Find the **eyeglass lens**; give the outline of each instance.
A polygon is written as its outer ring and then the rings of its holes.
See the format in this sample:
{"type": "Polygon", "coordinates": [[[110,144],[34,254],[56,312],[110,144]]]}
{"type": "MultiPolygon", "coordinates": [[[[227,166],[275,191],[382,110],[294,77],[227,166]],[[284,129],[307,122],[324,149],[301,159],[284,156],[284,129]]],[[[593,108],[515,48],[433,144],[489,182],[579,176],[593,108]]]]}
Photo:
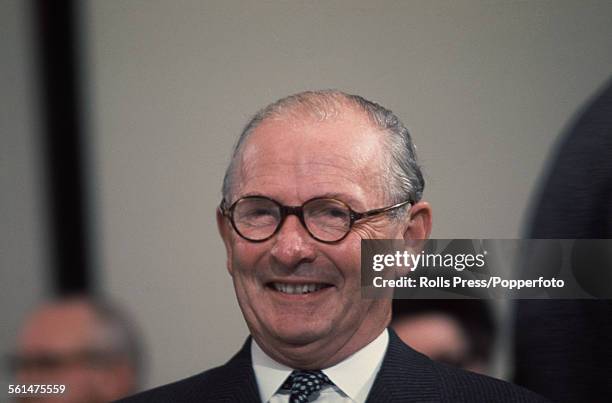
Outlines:
{"type": "MultiPolygon", "coordinates": [[[[254,241],[263,240],[274,234],[281,222],[282,218],[281,207],[273,201],[265,198],[254,197],[242,199],[234,206],[232,218],[236,229],[243,237],[254,241]]],[[[351,211],[344,203],[333,199],[315,199],[306,203],[303,207],[303,221],[310,234],[317,239],[326,242],[334,242],[344,237],[351,228],[351,211]]]]}

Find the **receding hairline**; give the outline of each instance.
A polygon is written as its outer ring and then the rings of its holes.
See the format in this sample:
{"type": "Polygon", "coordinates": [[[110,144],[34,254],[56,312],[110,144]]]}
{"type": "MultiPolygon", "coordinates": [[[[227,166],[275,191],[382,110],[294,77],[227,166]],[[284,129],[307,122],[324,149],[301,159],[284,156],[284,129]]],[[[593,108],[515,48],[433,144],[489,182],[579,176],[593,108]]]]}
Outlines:
{"type": "Polygon", "coordinates": [[[228,198],[228,203],[236,184],[236,175],[242,167],[241,161],[244,149],[252,136],[263,125],[272,121],[285,121],[290,120],[297,125],[324,122],[332,122],[337,121],[351,112],[362,118],[364,123],[368,125],[372,130],[380,135],[381,147],[385,146],[383,135],[384,131],[362,105],[358,102],[359,98],[364,102],[370,102],[357,95],[353,95],[337,90],[320,90],[316,91],[307,91],[285,97],[276,101],[262,109],[252,118],[244,129],[234,148],[231,160],[226,175],[223,188],[223,196],[228,198]]]}
{"type": "Polygon", "coordinates": [[[357,101],[360,97],[355,95],[348,94],[338,90],[322,90],[318,91],[307,91],[285,97],[269,105],[261,111],[255,117],[255,124],[250,127],[251,132],[262,123],[270,119],[279,119],[294,118],[299,121],[306,121],[314,118],[321,121],[337,118],[347,111],[351,111],[368,119],[373,126],[377,125],[370,118],[367,112],[357,101]]]}

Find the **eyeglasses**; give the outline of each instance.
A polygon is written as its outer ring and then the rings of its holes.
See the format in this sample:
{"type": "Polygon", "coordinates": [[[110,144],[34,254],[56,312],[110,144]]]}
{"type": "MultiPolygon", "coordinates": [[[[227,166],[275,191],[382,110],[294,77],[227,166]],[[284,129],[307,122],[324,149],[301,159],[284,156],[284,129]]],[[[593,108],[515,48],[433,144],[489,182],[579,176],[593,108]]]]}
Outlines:
{"type": "Polygon", "coordinates": [[[277,233],[288,215],[296,215],[303,226],[311,236],[318,241],[326,243],[332,243],[339,242],[347,236],[356,221],[394,210],[408,204],[413,204],[411,199],[394,205],[359,213],[354,211],[344,202],[330,198],[312,198],[300,206],[285,206],[270,198],[262,196],[248,196],[239,199],[228,208],[224,199],[219,207],[223,215],[229,219],[235,231],[243,238],[252,242],[262,242],[267,240],[277,233]]]}

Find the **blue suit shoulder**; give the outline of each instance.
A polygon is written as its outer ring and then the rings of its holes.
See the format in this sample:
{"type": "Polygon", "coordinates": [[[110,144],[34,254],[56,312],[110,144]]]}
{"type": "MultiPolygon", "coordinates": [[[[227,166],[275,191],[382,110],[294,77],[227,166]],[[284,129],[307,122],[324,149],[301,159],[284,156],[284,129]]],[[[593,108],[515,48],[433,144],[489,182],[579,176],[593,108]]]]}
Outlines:
{"type": "Polygon", "coordinates": [[[259,396],[250,357],[250,337],[239,352],[224,365],[206,371],[179,381],[152,389],[121,400],[116,403],[158,403],[174,402],[178,403],[201,402],[255,402],[259,400],[259,396]]]}
{"type": "Polygon", "coordinates": [[[433,362],[433,370],[438,373],[438,378],[441,384],[441,390],[443,395],[440,400],[451,402],[526,402],[548,402],[550,401],[535,393],[524,388],[498,379],[452,367],[448,365],[433,362]]]}
{"type": "Polygon", "coordinates": [[[392,329],[389,329],[390,341],[383,363],[368,398],[368,402],[510,402],[547,402],[544,398],[530,391],[510,383],[464,370],[434,361],[405,344],[392,329]]]}
{"type": "MultiPolygon", "coordinates": [[[[368,403],[395,402],[436,402],[514,402],[518,403],[547,402],[544,398],[521,387],[496,379],[435,362],[404,344],[394,332],[390,330],[390,342],[381,367],[368,397],[368,403]]],[[[250,355],[250,337],[241,350],[226,364],[183,380],[144,392],[120,401],[122,403],[149,403],[174,402],[178,403],[199,402],[226,402],[249,403],[260,401],[250,355]]]]}
{"type": "Polygon", "coordinates": [[[207,391],[210,390],[210,385],[214,383],[214,379],[217,368],[195,375],[185,379],[151,389],[117,401],[117,403],[129,403],[184,402],[189,402],[198,400],[205,401],[207,391]]]}

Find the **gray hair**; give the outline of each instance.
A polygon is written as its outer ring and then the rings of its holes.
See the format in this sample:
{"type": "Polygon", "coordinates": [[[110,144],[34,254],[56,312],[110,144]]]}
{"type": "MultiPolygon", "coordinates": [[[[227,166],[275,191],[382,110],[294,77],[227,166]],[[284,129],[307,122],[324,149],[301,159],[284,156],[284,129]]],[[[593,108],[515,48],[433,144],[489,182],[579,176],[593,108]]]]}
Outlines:
{"type": "Polygon", "coordinates": [[[237,161],[247,137],[264,121],[277,118],[294,117],[302,119],[307,116],[322,120],[335,117],[348,107],[358,111],[364,112],[374,127],[387,134],[384,140],[390,157],[388,167],[389,197],[392,203],[398,203],[409,199],[414,203],[422,198],[425,183],[420,167],[417,162],[416,151],[408,130],[394,113],[378,104],[357,95],[348,94],[338,90],[320,90],[318,91],[306,91],[283,98],[267,106],[258,112],[248,123],[243,130],[234,148],[231,160],[224,177],[222,192],[225,202],[230,203],[237,161]]]}

